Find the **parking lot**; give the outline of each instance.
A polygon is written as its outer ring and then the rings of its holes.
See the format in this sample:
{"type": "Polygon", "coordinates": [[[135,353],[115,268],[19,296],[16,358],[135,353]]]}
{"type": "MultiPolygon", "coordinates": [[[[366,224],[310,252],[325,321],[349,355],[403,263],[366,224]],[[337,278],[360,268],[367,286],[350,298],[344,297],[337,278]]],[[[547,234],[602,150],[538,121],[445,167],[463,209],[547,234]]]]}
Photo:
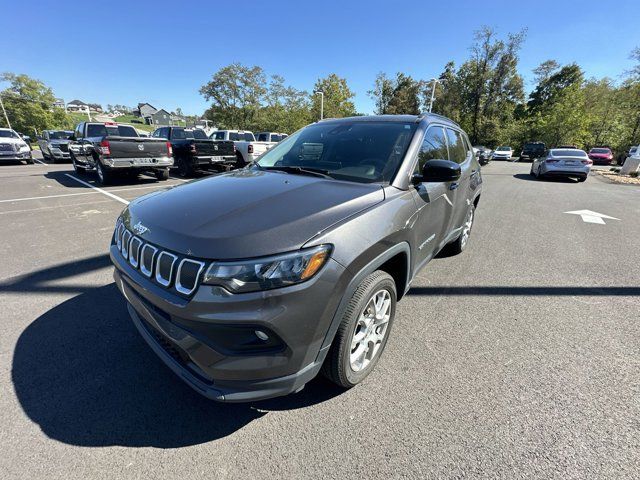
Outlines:
{"type": "Polygon", "coordinates": [[[426,477],[549,478],[633,478],[640,469],[640,349],[638,240],[640,236],[640,188],[609,183],[593,173],[585,184],[570,180],[536,181],[529,176],[529,163],[493,162],[483,168],[484,187],[469,248],[460,256],[436,259],[423,270],[398,309],[390,341],[377,368],[363,384],[344,392],[319,377],[298,394],[253,404],[216,404],[196,394],[165,367],[142,340],[129,318],[123,300],[113,282],[107,250],[117,216],[128,200],[184,181],[175,177],[163,183],[149,177],[96,189],[92,175],[77,176],[69,164],[30,165],[0,165],[0,295],[3,313],[0,331],[0,470],[3,478],[422,478],[426,477]]]}

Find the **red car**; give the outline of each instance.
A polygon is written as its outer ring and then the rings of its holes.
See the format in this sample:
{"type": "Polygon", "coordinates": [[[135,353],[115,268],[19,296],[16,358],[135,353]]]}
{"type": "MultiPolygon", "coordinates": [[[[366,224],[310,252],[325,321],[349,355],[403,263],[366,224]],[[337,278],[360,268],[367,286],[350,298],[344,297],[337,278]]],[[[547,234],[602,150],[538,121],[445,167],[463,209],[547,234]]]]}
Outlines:
{"type": "Polygon", "coordinates": [[[594,164],[598,164],[609,165],[613,159],[613,155],[611,149],[603,147],[599,147],[595,148],[592,148],[588,153],[589,158],[593,161],[594,164]]]}

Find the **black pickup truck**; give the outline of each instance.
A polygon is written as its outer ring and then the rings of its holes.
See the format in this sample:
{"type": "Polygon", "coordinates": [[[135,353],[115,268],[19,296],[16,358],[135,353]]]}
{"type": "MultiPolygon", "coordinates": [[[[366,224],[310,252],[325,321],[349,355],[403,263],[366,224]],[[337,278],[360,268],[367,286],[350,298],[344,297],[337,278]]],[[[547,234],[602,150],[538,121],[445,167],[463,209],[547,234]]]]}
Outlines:
{"type": "Polygon", "coordinates": [[[165,140],[140,137],[133,126],[114,123],[82,122],[76,126],[69,145],[71,159],[76,173],[82,173],[88,171],[95,171],[101,184],[110,184],[119,173],[135,176],[141,173],[149,173],[155,175],[158,180],[167,180],[169,176],[169,169],[173,164],[171,144],[165,140]]]}
{"type": "Polygon", "coordinates": [[[197,170],[220,171],[229,170],[236,166],[237,158],[233,141],[218,141],[209,139],[204,131],[200,129],[192,129],[181,127],[161,127],[154,131],[151,137],[168,140],[173,148],[175,163],[182,177],[192,176],[197,170]]]}

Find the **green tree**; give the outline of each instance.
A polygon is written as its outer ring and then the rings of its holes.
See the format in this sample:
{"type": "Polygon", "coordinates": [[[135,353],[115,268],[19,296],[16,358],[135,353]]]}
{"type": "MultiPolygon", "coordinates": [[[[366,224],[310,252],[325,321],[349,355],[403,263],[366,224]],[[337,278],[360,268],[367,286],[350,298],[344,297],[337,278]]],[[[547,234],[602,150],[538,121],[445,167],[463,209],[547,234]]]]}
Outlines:
{"type": "Polygon", "coordinates": [[[261,107],[261,103],[266,92],[266,78],[262,68],[257,66],[249,67],[244,66],[239,63],[235,63],[222,68],[215,73],[210,81],[201,87],[200,92],[206,100],[212,102],[211,106],[204,115],[212,120],[219,126],[227,128],[248,129],[255,124],[255,119],[261,107]]]}
{"type": "Polygon", "coordinates": [[[398,72],[395,79],[392,80],[383,73],[378,74],[375,81],[374,88],[368,92],[369,96],[376,101],[376,114],[412,114],[416,115],[420,113],[420,95],[423,89],[423,82],[414,80],[411,76],[398,72]]]}
{"type": "MultiPolygon", "coordinates": [[[[33,136],[36,131],[40,132],[45,129],[70,128],[73,123],[71,119],[62,109],[53,107],[55,97],[52,90],[42,82],[23,74],[7,73],[0,75],[1,80],[9,83],[9,87],[0,92],[10,122],[13,128],[26,134],[33,136]]],[[[0,125],[5,123],[4,116],[0,116],[0,125]]]]}
{"type": "MultiPolygon", "coordinates": [[[[340,77],[333,73],[325,78],[321,78],[316,81],[313,91],[321,91],[324,95],[324,118],[338,118],[356,115],[355,107],[352,100],[356,95],[348,86],[346,79],[340,77]]],[[[314,121],[320,119],[320,112],[321,96],[313,94],[312,98],[311,117],[314,121]]]]}

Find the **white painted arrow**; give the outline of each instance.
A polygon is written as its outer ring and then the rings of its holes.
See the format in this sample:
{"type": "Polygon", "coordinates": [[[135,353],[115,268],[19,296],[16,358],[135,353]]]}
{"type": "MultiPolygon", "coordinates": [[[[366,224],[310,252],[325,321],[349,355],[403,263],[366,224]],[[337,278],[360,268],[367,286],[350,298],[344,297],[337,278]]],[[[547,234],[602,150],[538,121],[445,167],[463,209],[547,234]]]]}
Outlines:
{"type": "Polygon", "coordinates": [[[595,212],[588,210],[580,210],[576,211],[563,212],[569,214],[580,215],[583,221],[587,223],[603,224],[604,226],[605,222],[604,219],[620,220],[617,218],[613,217],[603,214],[595,212]]]}

